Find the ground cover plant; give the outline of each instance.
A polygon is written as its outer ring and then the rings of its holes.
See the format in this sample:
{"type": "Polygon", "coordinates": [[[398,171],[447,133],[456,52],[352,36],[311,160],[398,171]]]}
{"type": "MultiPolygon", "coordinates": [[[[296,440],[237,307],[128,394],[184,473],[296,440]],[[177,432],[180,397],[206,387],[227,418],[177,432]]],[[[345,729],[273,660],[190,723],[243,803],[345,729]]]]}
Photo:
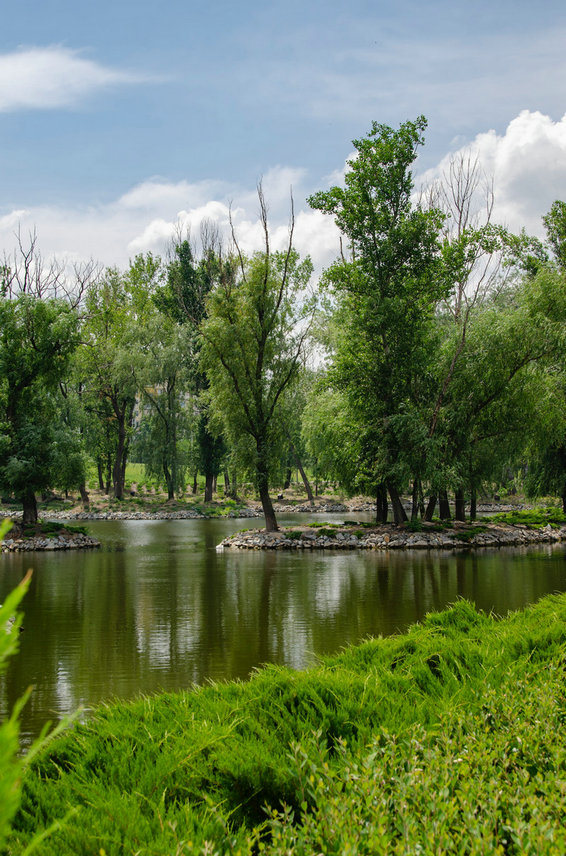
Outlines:
{"type": "Polygon", "coordinates": [[[562,510],[556,507],[540,507],[532,509],[519,509],[509,512],[492,515],[483,519],[489,522],[504,523],[512,525],[523,525],[532,528],[542,528],[548,525],[556,528],[566,523],[566,516],[562,510]]]}
{"type": "Polygon", "coordinates": [[[269,665],[246,682],[224,684],[101,707],[90,720],[57,741],[36,760],[25,776],[21,809],[16,817],[9,853],[22,854],[31,839],[51,827],[51,834],[33,848],[37,854],[68,854],[303,853],[564,853],[566,836],[562,821],[566,807],[566,758],[564,674],[566,647],[566,596],[549,596],[533,607],[502,620],[478,612],[464,600],[443,613],[433,614],[403,635],[365,642],[300,673],[269,665]]]}

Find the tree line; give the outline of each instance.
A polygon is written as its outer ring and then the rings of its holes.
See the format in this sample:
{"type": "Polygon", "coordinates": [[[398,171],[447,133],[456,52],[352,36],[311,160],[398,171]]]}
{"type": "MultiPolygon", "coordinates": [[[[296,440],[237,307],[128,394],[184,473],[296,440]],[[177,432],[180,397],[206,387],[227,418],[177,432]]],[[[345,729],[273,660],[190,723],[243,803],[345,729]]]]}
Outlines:
{"type": "Polygon", "coordinates": [[[42,261],[34,238],[5,261],[0,272],[0,488],[22,502],[25,522],[37,520],[36,494],[47,489],[78,489],[87,502],[86,461],[95,463],[100,487],[120,499],[124,496],[126,464],[133,454],[164,484],[171,500],[198,471],[205,476],[205,500],[210,502],[216,478],[223,473],[226,494],[236,494],[239,479],[252,477],[264,511],[267,530],[277,529],[270,491],[283,483],[285,470],[298,463],[312,498],[303,462],[317,478],[333,479],[346,491],[374,495],[377,521],[404,522],[408,515],[402,496],[412,496],[410,517],[449,516],[448,494],[455,496],[455,518],[464,519],[467,504],[473,517],[479,492],[519,472],[529,493],[560,495],[566,511],[566,204],[557,200],[543,219],[547,241],[513,233],[492,221],[494,193],[472,156],[455,158],[439,181],[418,191],[412,170],[427,127],[423,116],[394,128],[374,123],[349,160],[343,185],[312,195],[309,206],[333,217],[341,235],[339,256],[315,284],[310,259],[301,260],[293,246],[293,202],[285,250],[272,250],[266,203],[259,187],[263,249],[248,255],[241,251],[234,228],[228,250],[210,223],[203,228],[197,249],[188,235],[177,235],[165,260],[148,253],[132,260],[125,271],[88,265],[69,270],[42,261]]]}

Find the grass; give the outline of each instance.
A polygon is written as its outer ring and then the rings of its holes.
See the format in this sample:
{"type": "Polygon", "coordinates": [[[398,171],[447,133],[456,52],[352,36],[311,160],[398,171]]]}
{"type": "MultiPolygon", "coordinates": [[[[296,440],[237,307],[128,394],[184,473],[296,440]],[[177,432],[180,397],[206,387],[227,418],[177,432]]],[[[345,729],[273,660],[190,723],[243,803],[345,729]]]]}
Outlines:
{"type": "Polygon", "coordinates": [[[538,529],[543,528],[548,525],[557,528],[562,525],[566,524],[566,516],[561,509],[554,507],[539,508],[513,511],[511,512],[493,515],[483,519],[490,522],[501,523],[513,525],[523,525],[529,528],[538,529]]]}
{"type": "Polygon", "coordinates": [[[9,845],[10,854],[22,854],[34,835],[53,830],[33,851],[41,856],[149,854],[364,854],[369,853],[562,854],[566,849],[566,754],[564,672],[566,661],[566,595],[547,597],[529,609],[500,620],[477,611],[464,600],[444,612],[431,615],[403,635],[367,641],[300,673],[270,665],[244,683],[227,683],[100,708],[91,719],[54,743],[33,763],[24,778],[22,804],[9,845]]]}
{"type": "Polygon", "coordinates": [[[53,538],[67,533],[73,535],[81,534],[86,536],[88,533],[87,526],[79,525],[68,526],[58,521],[40,521],[36,524],[28,524],[24,525],[19,521],[15,521],[9,537],[14,539],[23,538],[32,538],[36,537],[43,538],[53,538]]]}
{"type": "Polygon", "coordinates": [[[452,536],[455,539],[467,543],[476,535],[488,531],[488,527],[485,525],[479,524],[477,525],[471,525],[464,529],[455,530],[452,536]]]}

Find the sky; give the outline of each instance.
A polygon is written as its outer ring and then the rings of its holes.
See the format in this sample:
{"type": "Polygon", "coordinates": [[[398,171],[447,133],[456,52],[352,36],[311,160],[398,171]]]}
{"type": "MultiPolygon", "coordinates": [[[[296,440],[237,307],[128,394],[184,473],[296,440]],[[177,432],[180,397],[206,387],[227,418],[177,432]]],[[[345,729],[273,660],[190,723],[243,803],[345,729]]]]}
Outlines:
{"type": "Polygon", "coordinates": [[[17,0],[3,16],[0,37],[0,254],[12,254],[19,231],[24,240],[34,232],[42,254],[123,267],[139,252],[163,253],[179,226],[197,235],[200,222],[209,217],[226,230],[230,205],[239,241],[245,251],[260,247],[256,185],[262,180],[276,247],[286,240],[291,187],[296,209],[296,246],[302,254],[310,253],[319,271],[337,254],[337,236],[330,218],[309,209],[306,196],[340,181],[354,139],[365,136],[373,120],[395,127],[424,113],[428,121],[426,141],[415,167],[417,181],[429,181],[445,172],[450,156],[471,147],[495,186],[495,217],[510,228],[542,235],[541,218],[556,198],[566,199],[566,3],[557,0],[474,0],[274,0],[208,1],[152,0],[17,0]]]}

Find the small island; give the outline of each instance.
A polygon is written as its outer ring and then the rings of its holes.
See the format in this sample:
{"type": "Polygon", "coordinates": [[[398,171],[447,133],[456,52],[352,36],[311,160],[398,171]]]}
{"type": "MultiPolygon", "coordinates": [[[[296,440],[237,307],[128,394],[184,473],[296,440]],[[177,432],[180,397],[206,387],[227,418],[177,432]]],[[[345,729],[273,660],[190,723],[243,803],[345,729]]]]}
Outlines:
{"type": "Polygon", "coordinates": [[[85,528],[81,526],[69,527],[57,522],[39,522],[35,524],[25,524],[21,521],[16,521],[7,531],[3,540],[0,545],[2,552],[41,551],[55,551],[75,549],[90,549],[100,547],[100,542],[88,534],[85,528]]]}
{"type": "Polygon", "coordinates": [[[460,550],[464,548],[489,547],[493,548],[524,546],[537,543],[555,543],[566,539],[566,520],[563,514],[556,509],[548,508],[504,513],[469,522],[456,521],[410,522],[404,525],[386,524],[373,524],[365,522],[317,523],[282,528],[274,532],[256,529],[241,531],[223,540],[217,549],[288,550],[384,550],[423,549],[460,550]]]}

